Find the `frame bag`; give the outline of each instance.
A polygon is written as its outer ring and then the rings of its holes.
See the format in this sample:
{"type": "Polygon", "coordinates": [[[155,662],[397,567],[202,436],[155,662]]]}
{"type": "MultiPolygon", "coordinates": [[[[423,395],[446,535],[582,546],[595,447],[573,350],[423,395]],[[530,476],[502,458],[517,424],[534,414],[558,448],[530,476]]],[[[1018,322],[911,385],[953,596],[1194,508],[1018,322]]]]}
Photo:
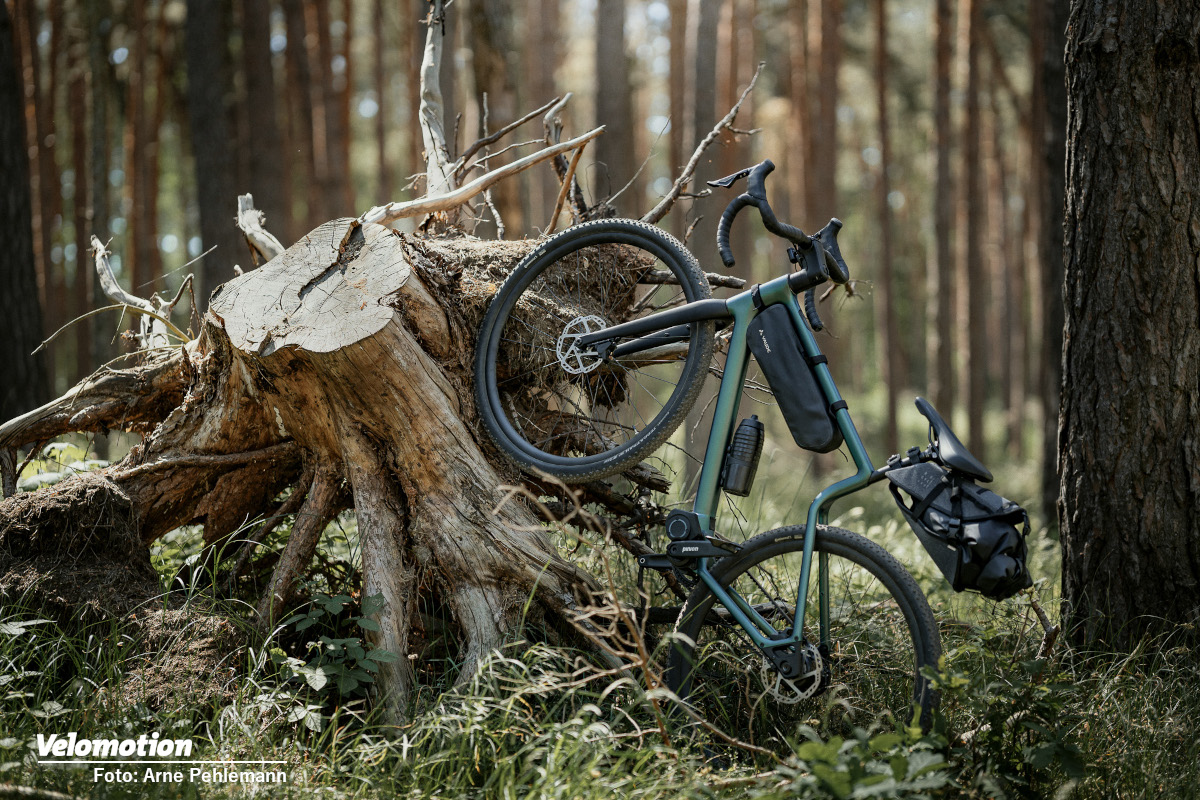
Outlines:
{"type": "Polygon", "coordinates": [[[803,350],[787,308],[782,304],[773,304],[761,311],[749,325],[747,336],[748,345],[764,374],[797,445],[807,450],[823,453],[837,449],[843,443],[843,436],[814,372],[815,363],[810,363],[803,350]]]}
{"type": "Polygon", "coordinates": [[[995,600],[1004,599],[1033,584],[1028,570],[1026,540],[1029,530],[1028,514],[1019,505],[979,486],[967,478],[931,462],[888,471],[889,487],[906,519],[935,563],[956,591],[973,590],[995,600]],[[900,489],[912,498],[911,506],[903,500],[900,489]]]}

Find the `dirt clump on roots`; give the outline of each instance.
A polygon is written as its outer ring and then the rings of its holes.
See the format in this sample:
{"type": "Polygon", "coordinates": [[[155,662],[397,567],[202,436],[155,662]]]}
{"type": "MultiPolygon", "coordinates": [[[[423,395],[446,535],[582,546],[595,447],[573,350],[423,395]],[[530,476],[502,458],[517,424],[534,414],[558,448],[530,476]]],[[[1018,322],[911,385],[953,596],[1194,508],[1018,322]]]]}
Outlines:
{"type": "Polygon", "coordinates": [[[158,577],[151,565],[148,551],[141,541],[138,522],[130,499],[115,484],[98,474],[87,474],[62,485],[59,491],[18,494],[0,503],[0,518],[12,520],[0,533],[0,606],[13,603],[32,608],[70,628],[108,618],[119,617],[161,592],[158,577]]]}
{"type": "Polygon", "coordinates": [[[20,521],[0,529],[0,609],[19,609],[53,621],[65,635],[87,638],[100,635],[121,651],[123,677],[118,685],[106,688],[120,704],[142,704],[154,710],[177,710],[229,699],[239,672],[246,639],[231,621],[202,602],[185,598],[182,592],[166,594],[140,535],[140,527],[130,499],[113,483],[99,474],[87,474],[62,485],[58,491],[22,493],[3,501],[0,512],[20,510],[4,518],[20,521]]]}

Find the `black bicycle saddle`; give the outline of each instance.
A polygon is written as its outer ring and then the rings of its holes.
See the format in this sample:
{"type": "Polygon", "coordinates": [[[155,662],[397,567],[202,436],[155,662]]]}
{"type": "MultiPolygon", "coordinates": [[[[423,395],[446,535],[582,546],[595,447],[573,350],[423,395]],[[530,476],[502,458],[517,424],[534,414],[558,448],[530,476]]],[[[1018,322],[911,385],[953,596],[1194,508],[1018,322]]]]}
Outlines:
{"type": "Polygon", "coordinates": [[[938,454],[943,465],[982,482],[990,482],[994,479],[992,474],[983,463],[966,448],[931,403],[922,397],[916,397],[915,402],[918,411],[928,419],[933,431],[938,454]]]}

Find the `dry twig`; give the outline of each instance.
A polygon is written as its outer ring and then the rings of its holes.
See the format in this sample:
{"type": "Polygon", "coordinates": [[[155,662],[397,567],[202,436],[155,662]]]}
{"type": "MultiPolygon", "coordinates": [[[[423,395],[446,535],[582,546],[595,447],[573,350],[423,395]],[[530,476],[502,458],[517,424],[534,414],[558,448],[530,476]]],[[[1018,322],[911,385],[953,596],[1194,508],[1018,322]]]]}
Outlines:
{"type": "Polygon", "coordinates": [[[753,89],[760,74],[764,67],[764,63],[760,63],[748,86],[731,109],[704,138],[697,147],[684,170],[668,192],[656,206],[642,218],[643,222],[654,224],[660,221],[670,210],[692,178],[703,154],[724,129],[730,129],[742,104],[753,89]]]}

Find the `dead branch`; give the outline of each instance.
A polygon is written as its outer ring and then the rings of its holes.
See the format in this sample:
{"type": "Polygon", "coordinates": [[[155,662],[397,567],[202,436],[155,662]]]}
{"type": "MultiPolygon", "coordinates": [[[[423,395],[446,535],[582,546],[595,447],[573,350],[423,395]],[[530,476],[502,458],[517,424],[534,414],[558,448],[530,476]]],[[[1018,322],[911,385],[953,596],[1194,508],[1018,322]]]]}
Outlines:
{"type": "Polygon", "coordinates": [[[255,208],[252,195],[248,193],[238,197],[238,211],[236,219],[237,226],[242,232],[251,251],[251,257],[256,267],[280,255],[285,249],[278,239],[264,228],[265,216],[261,211],[255,208]]]}
{"type": "Polygon", "coordinates": [[[584,150],[582,146],[574,152],[568,167],[548,225],[544,235],[553,233],[570,187],[574,184],[574,179],[576,168],[584,150]]]}
{"type": "Polygon", "coordinates": [[[140,350],[171,345],[168,331],[185,341],[189,338],[161,314],[161,309],[156,303],[135,296],[126,292],[119,284],[109,262],[110,251],[94,234],[91,238],[91,246],[95,261],[95,266],[104,294],[119,304],[141,316],[140,332],[137,336],[140,350]]]}
{"type": "Polygon", "coordinates": [[[423,144],[426,156],[426,193],[429,197],[447,194],[456,188],[455,172],[451,164],[447,148],[444,125],[444,108],[439,76],[442,53],[442,39],[445,33],[444,25],[445,13],[442,0],[431,0],[430,9],[426,22],[427,28],[424,52],[420,70],[420,83],[421,91],[419,115],[423,144]]]}
{"type": "MultiPolygon", "coordinates": [[[[562,155],[554,157],[553,166],[561,184],[570,186],[569,195],[576,220],[585,217],[589,209],[577,181],[573,177],[569,180],[565,179],[568,168],[567,160],[562,155]]],[[[574,94],[568,91],[557,103],[553,105],[543,118],[544,137],[547,145],[553,146],[560,142],[563,125],[561,117],[561,113],[574,94]]]]}
{"type": "Polygon", "coordinates": [[[753,89],[765,65],[761,61],[749,84],[731,109],[704,138],[697,147],[683,171],[668,192],[652,210],[642,217],[642,221],[651,224],[659,222],[670,210],[692,178],[703,154],[718,137],[723,130],[730,128],[742,104],[753,89]]]}
{"type": "MultiPolygon", "coordinates": [[[[714,287],[740,289],[746,285],[746,279],[714,273],[705,272],[704,276],[709,284],[714,287]]],[[[678,284],[678,279],[668,270],[652,270],[639,277],[639,283],[648,284],[678,284]]]]}
{"type": "Polygon", "coordinates": [[[478,151],[492,144],[536,117],[542,114],[559,103],[560,98],[556,97],[551,101],[491,134],[477,140],[469,146],[454,164],[455,174],[457,178],[461,179],[462,174],[468,170],[467,161],[478,151]]]}
{"type": "Polygon", "coordinates": [[[579,147],[603,133],[605,127],[600,127],[576,138],[525,157],[492,171],[449,193],[406,202],[398,202],[372,208],[358,219],[363,223],[371,222],[385,225],[398,219],[453,210],[459,208],[472,198],[501,180],[523,171],[541,162],[579,147]]]}
{"type": "Polygon", "coordinates": [[[1030,603],[1044,631],[1044,635],[1037,654],[1036,659],[1048,659],[1051,655],[1058,636],[1061,630],[1060,626],[1052,624],[1047,615],[1038,602],[1036,597],[1030,596],[1030,603]]]}

